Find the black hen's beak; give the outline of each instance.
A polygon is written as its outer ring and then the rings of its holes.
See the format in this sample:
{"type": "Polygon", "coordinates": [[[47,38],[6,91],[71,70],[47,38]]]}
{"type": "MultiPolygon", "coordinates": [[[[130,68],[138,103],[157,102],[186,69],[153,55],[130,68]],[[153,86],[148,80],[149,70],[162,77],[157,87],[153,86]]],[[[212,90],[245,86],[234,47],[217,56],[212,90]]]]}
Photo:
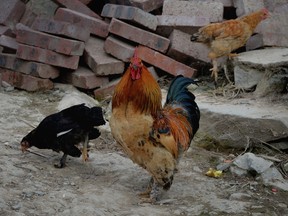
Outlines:
{"type": "Polygon", "coordinates": [[[30,146],[30,145],[28,141],[22,141],[21,144],[21,148],[22,152],[25,152],[30,146]]]}

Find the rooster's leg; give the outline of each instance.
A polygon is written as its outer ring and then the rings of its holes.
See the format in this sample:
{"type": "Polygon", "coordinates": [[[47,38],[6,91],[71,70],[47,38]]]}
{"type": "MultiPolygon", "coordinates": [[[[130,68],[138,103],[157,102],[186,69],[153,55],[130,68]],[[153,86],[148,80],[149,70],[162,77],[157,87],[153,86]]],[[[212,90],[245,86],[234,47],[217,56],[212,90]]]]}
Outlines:
{"type": "Polygon", "coordinates": [[[66,163],[66,160],[68,155],[64,153],[64,154],[60,160],[60,163],[58,164],[54,164],[54,167],[57,168],[61,168],[65,167],[66,163]]]}
{"type": "Polygon", "coordinates": [[[212,61],[213,67],[209,70],[212,71],[211,76],[212,77],[214,77],[215,83],[217,83],[218,77],[218,68],[217,61],[218,60],[214,59],[212,61]]]}
{"type": "MultiPolygon", "coordinates": [[[[150,203],[155,204],[159,199],[161,185],[152,179],[153,180],[149,182],[153,184],[150,187],[150,193],[147,195],[151,195],[147,198],[141,198],[141,202],[144,203],[150,203]]],[[[149,190],[149,187],[148,188],[149,190]]],[[[148,190],[147,191],[148,193],[148,190]]]]}
{"type": "Polygon", "coordinates": [[[88,134],[85,136],[85,139],[83,144],[82,157],[83,161],[87,161],[89,156],[88,155],[88,149],[87,151],[89,139],[88,134]]]}

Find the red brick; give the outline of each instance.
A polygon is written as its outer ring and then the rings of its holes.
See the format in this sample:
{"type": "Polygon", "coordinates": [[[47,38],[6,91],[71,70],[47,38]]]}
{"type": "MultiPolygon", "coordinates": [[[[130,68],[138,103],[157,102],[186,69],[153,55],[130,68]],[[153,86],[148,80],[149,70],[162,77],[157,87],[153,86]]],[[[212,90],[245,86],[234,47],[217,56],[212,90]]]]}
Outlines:
{"type": "Polygon", "coordinates": [[[103,8],[101,15],[102,16],[104,17],[115,18],[123,20],[127,20],[132,21],[135,23],[139,24],[152,30],[156,30],[158,22],[157,17],[153,15],[138,8],[130,6],[111,4],[106,4],[103,8]]]}
{"type": "Polygon", "coordinates": [[[1,35],[0,38],[0,46],[2,46],[6,48],[8,48],[16,52],[17,48],[18,48],[18,44],[15,38],[10,37],[5,35],[1,35]]]}
{"type": "Polygon", "coordinates": [[[96,75],[100,76],[114,74],[119,74],[123,73],[124,69],[124,63],[121,61],[107,54],[104,50],[104,40],[99,38],[93,37],[91,37],[85,45],[84,58],[84,60],[88,66],[89,66],[96,75]]]}
{"type": "Polygon", "coordinates": [[[78,12],[98,19],[103,19],[88,7],[80,1],[78,0],[56,0],[59,4],[67,8],[78,12]]]}
{"type": "Polygon", "coordinates": [[[129,62],[134,53],[135,47],[112,36],[108,36],[110,37],[107,37],[104,44],[104,48],[105,52],[125,62],[129,62]]]}
{"type": "Polygon", "coordinates": [[[205,44],[201,43],[191,42],[190,37],[191,39],[191,35],[178,30],[174,30],[170,36],[171,44],[171,45],[168,52],[167,51],[167,55],[172,57],[178,59],[184,58],[189,56],[200,60],[205,62],[209,62],[211,61],[208,57],[208,52],[209,54],[210,50],[205,44]]]}
{"type": "Polygon", "coordinates": [[[152,65],[165,71],[170,74],[175,75],[173,76],[182,75],[188,77],[192,77],[196,75],[196,70],[186,65],[176,61],[158,52],[143,46],[139,46],[137,49],[137,53],[139,57],[140,58],[144,61],[152,65]]]}
{"type": "Polygon", "coordinates": [[[42,48],[51,50],[60,53],[68,55],[76,55],[81,56],[83,53],[85,45],[83,42],[75,40],[67,39],[60,37],[33,30],[28,27],[23,25],[19,23],[16,26],[17,31],[17,35],[16,40],[20,43],[35,46],[42,48]]]}
{"type": "Polygon", "coordinates": [[[0,25],[0,36],[3,35],[4,35],[12,37],[16,35],[12,32],[12,31],[8,26],[4,26],[0,25]]]}
{"type": "Polygon", "coordinates": [[[150,32],[141,29],[133,26],[121,21],[114,18],[113,18],[110,24],[109,28],[109,32],[118,35],[122,37],[151,48],[164,53],[166,52],[169,46],[170,40],[166,38],[150,32]]]}
{"type": "Polygon", "coordinates": [[[198,31],[199,28],[206,25],[210,23],[208,17],[198,16],[186,16],[176,15],[178,16],[170,15],[160,15],[162,16],[157,16],[158,22],[156,33],[161,35],[165,37],[169,37],[169,36],[174,29],[180,30],[186,33],[193,34],[198,31]]]}
{"type": "Polygon", "coordinates": [[[35,61],[48,64],[50,65],[62,67],[72,69],[77,69],[78,67],[79,60],[79,56],[69,56],[61,54],[48,50],[36,47],[34,47],[22,44],[19,44],[17,52],[17,57],[26,60],[35,61]]]}
{"type": "Polygon", "coordinates": [[[28,75],[22,74],[22,73],[0,68],[0,72],[2,75],[2,80],[17,88],[22,89],[29,91],[33,91],[48,90],[53,88],[53,82],[48,79],[43,79],[28,75]]]}
{"type": "Polygon", "coordinates": [[[114,80],[110,82],[106,85],[102,86],[102,87],[95,90],[94,91],[94,95],[97,100],[103,99],[107,97],[107,96],[111,96],[113,93],[116,86],[120,80],[120,78],[115,80],[114,80]]]}
{"type": "Polygon", "coordinates": [[[0,15],[0,24],[4,24],[8,26],[18,23],[22,16],[25,11],[25,7],[26,5],[20,0],[1,0],[0,3],[1,12],[0,15]]]}
{"type": "Polygon", "coordinates": [[[93,0],[78,0],[81,2],[86,5],[87,5],[93,0]]]}
{"type": "Polygon", "coordinates": [[[37,17],[37,14],[35,12],[28,8],[26,8],[25,12],[19,22],[23,24],[24,25],[31,27],[34,21],[37,17]]]}
{"type": "Polygon", "coordinates": [[[31,27],[35,30],[44,32],[52,34],[59,35],[79,40],[83,41],[87,41],[88,40],[90,36],[90,32],[85,27],[74,24],[67,22],[60,21],[43,18],[36,18],[31,27]]]}
{"type": "Polygon", "coordinates": [[[55,67],[45,64],[29,61],[27,61],[17,58],[15,54],[0,53],[0,67],[6,68],[15,71],[20,72],[25,74],[43,78],[51,78],[53,79],[59,76],[59,69],[55,67]]]}
{"type": "Polygon", "coordinates": [[[99,87],[108,83],[109,83],[109,78],[107,77],[101,76],[96,76],[96,74],[89,69],[84,67],[79,67],[76,71],[69,73],[62,74],[63,76],[63,80],[67,83],[71,84],[74,86],[85,89],[94,89],[97,87],[99,87]]]}
{"type": "Polygon", "coordinates": [[[56,12],[54,18],[56,20],[62,21],[69,22],[82,26],[86,26],[84,27],[92,34],[101,37],[107,37],[109,24],[102,20],[82,14],[72,10],[64,8],[59,8],[56,12]]]}

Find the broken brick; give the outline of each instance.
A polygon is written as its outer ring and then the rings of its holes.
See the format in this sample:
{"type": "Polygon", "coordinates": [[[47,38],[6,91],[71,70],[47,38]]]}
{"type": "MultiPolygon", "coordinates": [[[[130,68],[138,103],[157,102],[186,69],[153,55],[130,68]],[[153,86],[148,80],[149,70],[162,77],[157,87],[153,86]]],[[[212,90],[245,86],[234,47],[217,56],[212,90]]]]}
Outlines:
{"type": "Polygon", "coordinates": [[[191,35],[178,30],[174,30],[170,36],[171,44],[171,45],[167,54],[169,56],[176,59],[183,59],[189,57],[189,56],[200,60],[205,62],[209,62],[211,61],[208,57],[208,52],[209,54],[210,50],[206,44],[195,42],[191,42],[190,37],[191,39],[191,35]]]}
{"type": "Polygon", "coordinates": [[[84,60],[86,63],[92,70],[96,75],[100,76],[104,76],[112,74],[119,74],[123,73],[124,69],[124,63],[121,61],[107,54],[104,50],[104,40],[100,38],[92,37],[91,37],[85,45],[84,58],[84,60]]]}
{"type": "Polygon", "coordinates": [[[37,47],[34,47],[22,44],[19,44],[17,52],[17,57],[26,60],[35,61],[48,64],[50,65],[62,67],[70,69],[77,69],[78,67],[79,60],[79,56],[70,56],[57,53],[53,51],[48,50],[37,47]]]}
{"type": "Polygon", "coordinates": [[[89,69],[84,67],[79,67],[77,70],[70,73],[65,73],[62,78],[65,82],[73,85],[74,86],[85,89],[94,89],[97,87],[99,87],[108,83],[109,83],[109,79],[108,77],[100,76],[96,76],[96,74],[89,69]]]}
{"type": "Polygon", "coordinates": [[[107,37],[104,44],[104,48],[105,52],[125,62],[129,62],[134,53],[135,47],[135,46],[129,44],[112,36],[108,36],[110,37],[107,37]]]}

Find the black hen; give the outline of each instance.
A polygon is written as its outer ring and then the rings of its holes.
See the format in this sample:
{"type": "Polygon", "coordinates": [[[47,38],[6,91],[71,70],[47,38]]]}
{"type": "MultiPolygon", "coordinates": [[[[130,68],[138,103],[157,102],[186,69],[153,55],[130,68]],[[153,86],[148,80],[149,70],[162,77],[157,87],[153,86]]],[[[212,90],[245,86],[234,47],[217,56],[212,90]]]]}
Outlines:
{"type": "Polygon", "coordinates": [[[83,142],[83,159],[87,160],[88,155],[87,150],[88,141],[96,138],[100,136],[100,131],[96,128],[93,127],[105,124],[105,120],[104,120],[101,107],[95,107],[89,108],[83,104],[72,106],[57,113],[48,116],[41,121],[39,125],[24,137],[21,142],[21,147],[23,152],[29,148],[33,146],[42,149],[51,149],[57,152],[62,151],[64,154],[60,161],[60,164],[56,164],[55,167],[61,168],[65,166],[67,155],[74,157],[81,157],[81,151],[75,146],[83,142]]]}

